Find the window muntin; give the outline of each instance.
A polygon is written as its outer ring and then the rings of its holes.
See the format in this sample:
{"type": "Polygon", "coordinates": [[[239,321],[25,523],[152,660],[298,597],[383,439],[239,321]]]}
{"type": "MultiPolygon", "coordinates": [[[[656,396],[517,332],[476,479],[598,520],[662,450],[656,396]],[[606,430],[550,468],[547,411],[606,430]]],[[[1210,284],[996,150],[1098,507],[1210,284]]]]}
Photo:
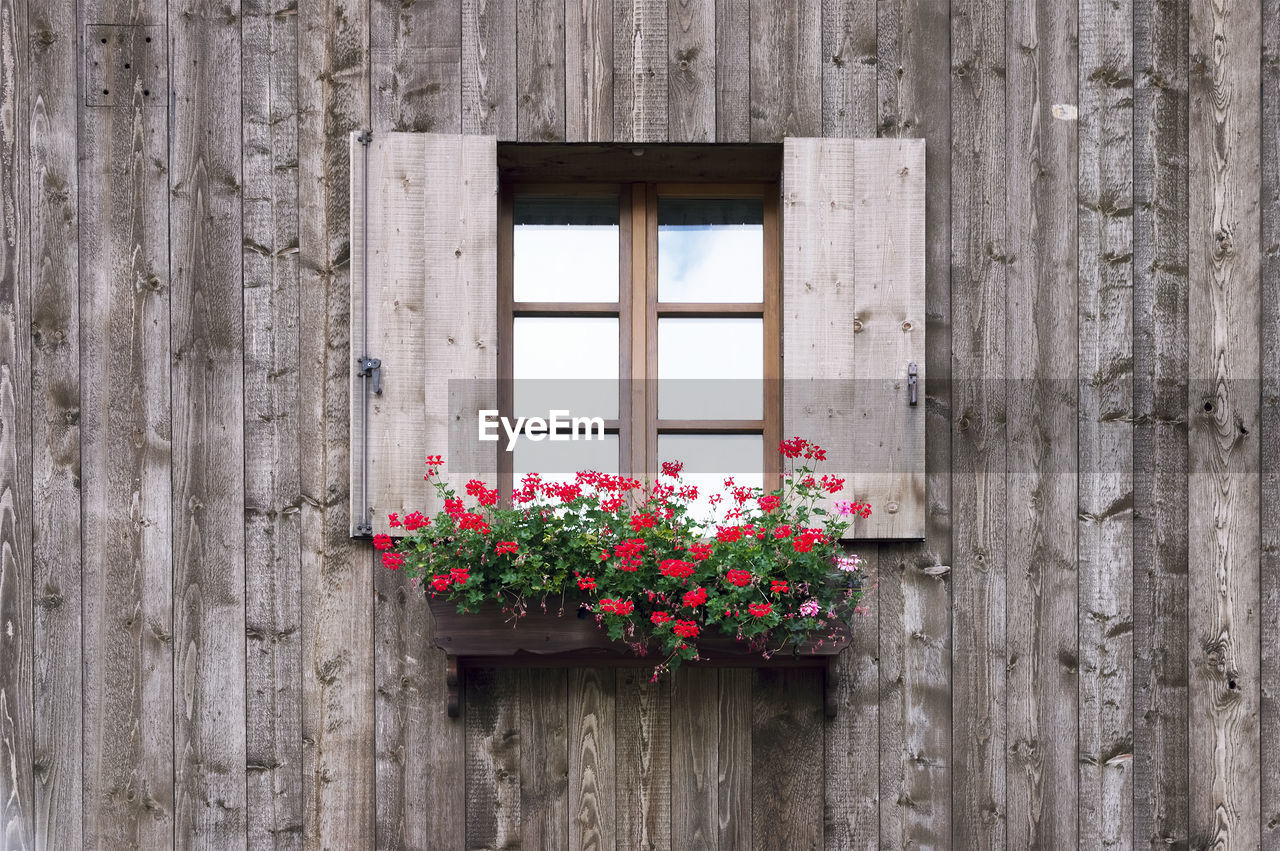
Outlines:
{"type": "MultiPolygon", "coordinates": [[[[653,476],[662,460],[682,460],[702,489],[718,489],[727,474],[748,485],[777,480],[777,460],[764,449],[780,440],[780,341],[777,184],[641,184],[556,186],[508,183],[502,190],[499,219],[499,407],[508,417],[518,394],[521,408],[541,406],[549,395],[513,387],[512,379],[535,385],[549,374],[580,377],[617,366],[617,405],[608,407],[606,434],[616,437],[618,473],[653,476]],[[551,373],[551,346],[544,352],[521,347],[516,328],[533,318],[568,323],[590,318],[617,320],[617,355],[604,354],[589,368],[580,364],[551,373]],[[595,245],[580,253],[569,238],[558,244],[559,262],[539,258],[539,286],[515,288],[515,280],[529,280],[518,265],[540,255],[514,251],[522,232],[607,228],[614,219],[603,208],[615,204],[617,227],[616,289],[598,281],[582,286],[582,266],[591,266],[595,275],[610,268],[595,245]],[[569,283],[556,291],[556,268],[569,283]]],[[[517,476],[543,463],[566,467],[542,472],[565,473],[584,468],[599,469],[599,445],[574,451],[575,442],[559,442],[557,452],[499,453],[500,480],[506,493],[517,476]]],[[[561,392],[562,397],[590,396],[598,405],[601,393],[561,392]]],[[[570,409],[574,416],[594,413],[570,409]]]]}

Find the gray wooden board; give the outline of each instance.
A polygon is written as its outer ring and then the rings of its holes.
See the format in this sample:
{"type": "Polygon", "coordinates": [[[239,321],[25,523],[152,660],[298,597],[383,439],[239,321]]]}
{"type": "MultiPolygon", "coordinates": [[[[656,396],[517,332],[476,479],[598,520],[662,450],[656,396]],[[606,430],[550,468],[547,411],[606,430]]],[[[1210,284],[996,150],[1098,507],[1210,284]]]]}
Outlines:
{"type": "Polygon", "coordinates": [[[622,142],[668,142],[668,95],[667,0],[613,0],[613,52],[614,62],[613,85],[613,139],[622,142]]]}
{"type": "Polygon", "coordinates": [[[615,730],[615,764],[618,782],[616,797],[617,834],[619,847],[649,848],[655,851],[672,848],[672,810],[673,806],[672,741],[678,731],[672,725],[671,676],[654,682],[645,668],[620,670],[616,673],[615,730]]]}
{"type": "Polygon", "coordinates": [[[1260,289],[1259,133],[1261,9],[1255,5],[1232,8],[1197,1],[1191,4],[1188,49],[1194,58],[1189,79],[1189,174],[1188,405],[1188,532],[1189,692],[1188,779],[1191,843],[1209,846],[1257,848],[1261,830],[1259,809],[1260,587],[1259,467],[1260,289]]]}
{"type": "Polygon", "coordinates": [[[494,135],[503,140],[516,139],[516,67],[511,60],[516,51],[516,0],[462,0],[462,133],[476,135],[494,135]]]}
{"type": "Polygon", "coordinates": [[[83,846],[83,740],[84,732],[81,538],[83,534],[81,499],[79,239],[76,44],[76,2],[61,0],[40,7],[30,19],[31,31],[52,36],[29,39],[27,54],[31,80],[26,106],[30,116],[30,250],[32,537],[33,648],[39,648],[32,667],[33,729],[32,761],[42,769],[35,774],[30,823],[32,847],[47,848],[61,842],[69,847],[83,846]]]}
{"type": "Polygon", "coordinates": [[[1185,5],[1134,0],[1134,414],[1134,846],[1150,848],[1188,843],[1188,723],[1187,493],[1188,481],[1187,402],[1188,176],[1188,85],[1187,14],[1185,5]]]}
{"type": "Polygon", "coordinates": [[[1079,10],[1079,260],[1079,525],[1079,846],[1122,847],[1133,842],[1133,572],[1134,568],[1133,365],[1134,288],[1133,283],[1133,98],[1132,9],[1128,3],[1084,3],[1079,10]]]}
{"type": "Polygon", "coordinates": [[[915,363],[921,383],[927,385],[925,357],[924,252],[924,144],[922,140],[828,140],[788,138],[783,148],[783,432],[821,444],[829,454],[820,471],[846,479],[845,487],[825,504],[829,510],[837,499],[872,503],[871,518],[856,518],[847,536],[857,538],[923,538],[925,506],[924,455],[924,406],[908,404],[908,364],[915,363]]]}
{"type": "Polygon", "coordinates": [[[605,141],[613,139],[615,69],[613,48],[614,28],[612,0],[566,0],[564,11],[565,27],[564,39],[565,57],[565,139],[575,143],[605,141]]]}
{"type": "Polygon", "coordinates": [[[303,793],[301,725],[302,717],[302,661],[299,504],[301,451],[297,418],[299,367],[298,313],[299,309],[297,129],[297,16],[278,14],[280,0],[254,0],[243,7],[243,199],[245,464],[246,796],[247,845],[252,848],[302,848],[303,793]]]}

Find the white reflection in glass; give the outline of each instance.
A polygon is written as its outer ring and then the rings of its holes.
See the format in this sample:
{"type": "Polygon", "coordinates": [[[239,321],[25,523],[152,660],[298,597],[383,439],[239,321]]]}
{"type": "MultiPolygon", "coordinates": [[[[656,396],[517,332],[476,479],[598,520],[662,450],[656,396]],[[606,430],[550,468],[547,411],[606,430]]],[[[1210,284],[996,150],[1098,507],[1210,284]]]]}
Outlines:
{"type": "Polygon", "coordinates": [[[763,415],[763,321],[758,318],[665,318],[658,321],[658,416],[663,419],[760,419],[763,415]]]}
{"type": "Polygon", "coordinates": [[[763,225],[737,224],[732,225],[660,225],[658,240],[658,292],[660,302],[763,302],[763,225]]]}
{"type": "Polygon", "coordinates": [[[736,485],[758,487],[763,486],[763,438],[759,435],[658,435],[658,461],[682,461],[685,466],[680,478],[687,484],[695,484],[698,489],[698,499],[691,505],[690,515],[703,524],[724,522],[725,511],[734,506],[728,494],[719,505],[713,506],[709,498],[714,494],[724,492],[724,479],[733,477],[736,485]]]}
{"type": "Polygon", "coordinates": [[[513,399],[515,416],[536,416],[546,418],[552,410],[568,411],[570,416],[618,418],[619,339],[618,319],[607,317],[516,317],[514,321],[513,350],[513,399]]]}
{"type": "Polygon", "coordinates": [[[518,224],[514,227],[513,258],[514,300],[533,302],[616,302],[618,298],[618,280],[619,246],[617,225],[568,225],[518,224]]]}

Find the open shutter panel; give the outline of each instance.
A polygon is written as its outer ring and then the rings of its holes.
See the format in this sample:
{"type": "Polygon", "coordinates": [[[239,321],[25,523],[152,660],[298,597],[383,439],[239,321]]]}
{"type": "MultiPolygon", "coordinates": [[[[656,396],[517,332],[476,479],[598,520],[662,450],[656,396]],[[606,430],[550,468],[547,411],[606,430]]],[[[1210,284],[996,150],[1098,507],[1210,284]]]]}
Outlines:
{"type": "Polygon", "coordinates": [[[496,408],[497,332],[497,179],[496,138],[412,133],[376,133],[365,150],[357,135],[352,137],[351,346],[353,369],[351,417],[351,497],[353,533],[360,522],[365,490],[373,532],[388,532],[387,514],[435,510],[424,476],[427,455],[446,455],[445,473],[460,491],[465,480],[475,477],[494,484],[495,458],[482,458],[474,433],[479,408],[496,408]],[[358,366],[363,354],[380,360],[381,394],[367,393],[358,366]],[[472,440],[454,439],[457,457],[450,454],[450,431],[470,427],[472,440]],[[367,288],[360,286],[367,259],[367,288]]]}
{"type": "Polygon", "coordinates": [[[826,447],[829,460],[819,468],[847,479],[844,491],[828,501],[851,500],[872,504],[872,517],[857,520],[847,537],[877,539],[922,539],[925,531],[925,172],[925,148],[922,140],[868,140],[789,138],[784,143],[783,178],[783,436],[798,435],[826,447]],[[918,373],[918,403],[910,405],[909,367],[914,362],[918,373]]]}

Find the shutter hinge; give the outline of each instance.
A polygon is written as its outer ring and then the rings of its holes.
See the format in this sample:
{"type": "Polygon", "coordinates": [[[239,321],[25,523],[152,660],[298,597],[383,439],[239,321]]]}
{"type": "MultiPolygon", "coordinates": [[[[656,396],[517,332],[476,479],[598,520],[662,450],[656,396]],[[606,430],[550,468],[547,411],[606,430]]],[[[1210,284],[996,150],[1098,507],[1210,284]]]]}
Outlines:
{"type": "Polygon", "coordinates": [[[373,529],[372,524],[366,521],[363,521],[356,524],[354,528],[354,537],[369,537],[373,535],[373,529]]]}
{"type": "Polygon", "coordinates": [[[372,130],[364,129],[357,134],[357,139],[362,145],[367,147],[372,142],[372,130]]]}
{"type": "Polygon", "coordinates": [[[366,356],[360,360],[360,367],[357,373],[359,376],[372,379],[372,390],[375,395],[381,395],[382,391],[380,373],[381,363],[380,359],[366,356]]]}
{"type": "Polygon", "coordinates": [[[918,402],[918,369],[916,363],[910,362],[908,366],[908,377],[909,405],[916,406],[918,402]]]}

